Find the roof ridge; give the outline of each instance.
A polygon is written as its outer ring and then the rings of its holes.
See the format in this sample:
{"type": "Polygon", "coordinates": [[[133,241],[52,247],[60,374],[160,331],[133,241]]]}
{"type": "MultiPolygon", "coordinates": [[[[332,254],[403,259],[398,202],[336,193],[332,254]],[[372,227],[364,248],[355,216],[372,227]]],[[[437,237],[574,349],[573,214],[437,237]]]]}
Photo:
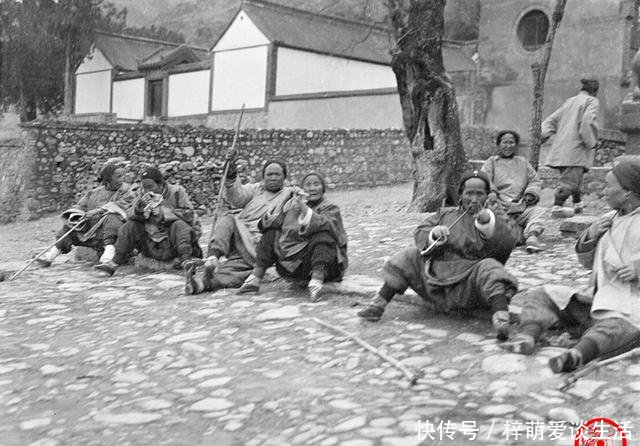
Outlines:
{"type": "Polygon", "coordinates": [[[136,40],[149,43],[155,43],[168,45],[175,46],[186,45],[191,46],[184,42],[180,43],[167,41],[138,36],[121,33],[117,33],[105,31],[98,30],[95,34],[100,34],[106,36],[123,38],[131,40],[136,40]]]}
{"type": "Polygon", "coordinates": [[[325,20],[341,22],[352,25],[356,25],[373,29],[382,32],[387,32],[391,29],[377,22],[364,20],[365,19],[358,19],[341,17],[328,14],[311,11],[280,4],[266,0],[242,0],[241,7],[246,4],[253,5],[259,7],[267,7],[283,11],[289,12],[293,14],[309,16],[316,18],[326,19],[325,20]]]}

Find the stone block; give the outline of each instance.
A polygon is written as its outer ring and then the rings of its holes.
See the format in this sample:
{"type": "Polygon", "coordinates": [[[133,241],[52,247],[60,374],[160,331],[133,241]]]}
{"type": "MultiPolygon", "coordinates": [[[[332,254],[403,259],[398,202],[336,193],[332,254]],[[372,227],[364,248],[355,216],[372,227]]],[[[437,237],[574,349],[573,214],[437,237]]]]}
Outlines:
{"type": "Polygon", "coordinates": [[[575,216],[564,220],[560,225],[560,232],[580,233],[587,228],[594,222],[599,218],[595,216],[591,216],[582,215],[578,216],[575,216]]]}

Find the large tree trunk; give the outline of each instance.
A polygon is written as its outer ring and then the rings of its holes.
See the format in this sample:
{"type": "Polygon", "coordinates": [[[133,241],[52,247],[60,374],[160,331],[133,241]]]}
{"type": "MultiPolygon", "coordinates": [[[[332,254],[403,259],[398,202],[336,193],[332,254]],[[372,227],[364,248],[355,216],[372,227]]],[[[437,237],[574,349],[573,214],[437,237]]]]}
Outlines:
{"type": "Polygon", "coordinates": [[[71,68],[71,37],[67,36],[66,40],[65,55],[65,62],[64,85],[64,107],[63,114],[66,116],[71,116],[73,109],[73,74],[71,68]]]}
{"type": "Polygon", "coordinates": [[[447,75],[443,64],[442,43],[444,32],[444,14],[445,0],[387,0],[387,6],[390,11],[395,40],[391,65],[396,77],[403,116],[403,124],[412,149],[413,163],[414,187],[410,211],[421,212],[435,211],[446,200],[450,205],[458,201],[458,181],[466,162],[466,158],[461,140],[454,86],[447,75]]]}
{"type": "Polygon", "coordinates": [[[549,31],[546,38],[543,55],[540,61],[536,62],[531,65],[534,84],[533,89],[533,112],[531,128],[531,163],[534,169],[538,170],[541,142],[541,129],[544,95],[544,88],[545,80],[556,32],[562,20],[567,0],[557,0],[555,9],[552,18],[549,31]]]}

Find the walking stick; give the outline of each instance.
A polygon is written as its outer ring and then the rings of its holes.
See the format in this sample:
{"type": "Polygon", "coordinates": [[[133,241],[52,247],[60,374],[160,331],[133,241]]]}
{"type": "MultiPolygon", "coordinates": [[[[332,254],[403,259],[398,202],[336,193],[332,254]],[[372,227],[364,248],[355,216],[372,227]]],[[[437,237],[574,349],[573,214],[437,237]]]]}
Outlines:
{"type": "MultiPolygon", "coordinates": [[[[425,249],[421,251],[421,255],[425,256],[429,254],[438,246],[438,242],[442,241],[442,237],[439,237],[434,243],[425,249]]],[[[465,208],[465,211],[448,227],[450,231],[465,215],[466,215],[468,211],[465,208]]]]}
{"type": "Polygon", "coordinates": [[[213,236],[213,230],[222,212],[222,197],[224,189],[224,184],[227,178],[229,164],[232,160],[235,153],[235,149],[240,130],[242,120],[244,112],[245,104],[242,104],[232,144],[226,155],[226,157],[222,176],[220,182],[216,207],[214,212],[210,240],[213,236]]]}
{"type": "Polygon", "coordinates": [[[53,243],[47,247],[35,257],[22,269],[14,274],[8,281],[12,281],[22,273],[25,271],[36,261],[50,249],[66,237],[82,224],[85,223],[86,220],[83,218],[67,232],[53,243]]]}

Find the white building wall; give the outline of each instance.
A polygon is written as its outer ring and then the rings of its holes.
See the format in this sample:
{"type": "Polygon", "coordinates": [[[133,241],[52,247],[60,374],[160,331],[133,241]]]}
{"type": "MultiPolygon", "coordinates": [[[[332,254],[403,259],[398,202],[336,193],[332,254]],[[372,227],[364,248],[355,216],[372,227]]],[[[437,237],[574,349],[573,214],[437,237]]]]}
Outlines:
{"type": "Polygon", "coordinates": [[[144,100],[145,78],[139,78],[117,81],[113,82],[113,111],[119,119],[129,119],[142,120],[144,116],[144,100]]]}
{"type": "Polygon", "coordinates": [[[332,91],[345,91],[390,88],[397,88],[396,80],[392,69],[388,66],[317,54],[309,52],[279,47],[277,51],[276,95],[284,95],[303,94],[332,91]]]}
{"type": "Polygon", "coordinates": [[[168,116],[171,117],[208,113],[210,81],[210,70],[201,70],[192,72],[173,74],[169,75],[168,86],[168,116]]]}
{"type": "Polygon", "coordinates": [[[109,70],[113,68],[106,58],[100,50],[93,47],[88,55],[84,58],[82,62],[76,71],[76,74],[92,72],[99,71],[109,70]]]}
{"type": "Polygon", "coordinates": [[[76,75],[75,114],[106,112],[110,112],[111,84],[111,70],[76,75]]]}
{"type": "Polygon", "coordinates": [[[217,51],[241,48],[245,48],[251,46],[257,46],[269,44],[270,42],[267,38],[258,28],[253,22],[245,13],[244,11],[240,11],[223,36],[218,41],[213,49],[214,52],[217,51]]]}
{"type": "Polygon", "coordinates": [[[214,53],[213,72],[212,111],[239,109],[244,102],[246,108],[261,108],[265,106],[267,67],[267,57],[269,46],[250,48],[218,52],[214,53]]]}

